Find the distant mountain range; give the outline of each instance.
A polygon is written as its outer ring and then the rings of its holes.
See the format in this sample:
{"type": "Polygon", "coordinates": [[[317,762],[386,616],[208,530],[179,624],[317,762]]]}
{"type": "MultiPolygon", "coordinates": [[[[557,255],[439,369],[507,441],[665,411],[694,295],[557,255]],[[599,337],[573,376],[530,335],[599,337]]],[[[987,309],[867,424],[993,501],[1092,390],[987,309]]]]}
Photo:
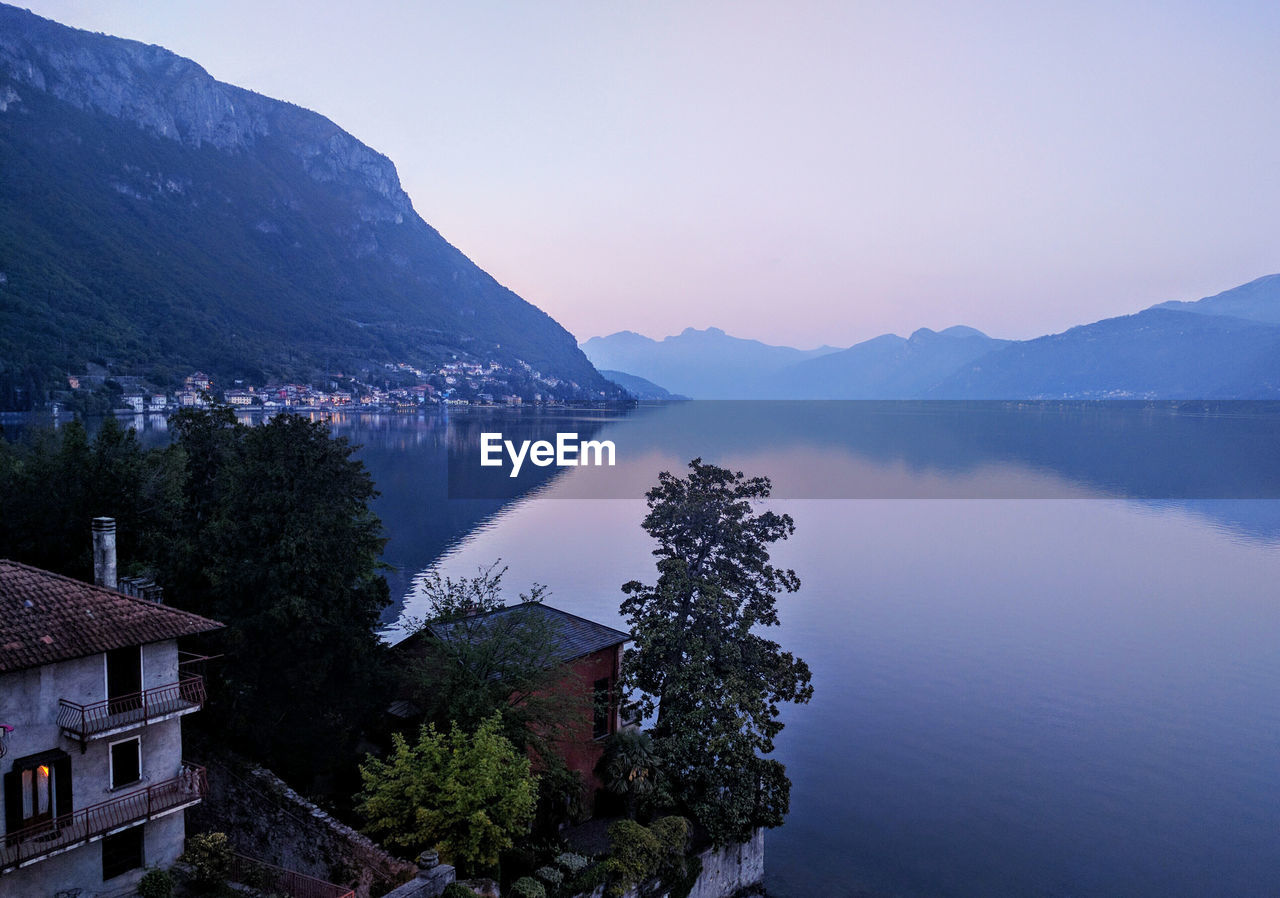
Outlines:
{"type": "Polygon", "coordinates": [[[195,63],[155,46],[71,29],[10,6],[0,5],[0,407],[22,407],[93,362],[115,373],[145,375],[159,387],[199,367],[221,380],[311,379],[339,372],[379,371],[387,362],[429,367],[444,360],[495,361],[558,383],[554,393],[597,397],[618,395],[617,389],[594,370],[565,328],[490,277],[417,215],[390,161],[317,113],[216,81],[195,63]]]}
{"type": "Polygon", "coordinates": [[[641,377],[624,372],[605,369],[600,369],[601,375],[621,387],[632,397],[639,400],[687,400],[689,397],[671,392],[641,377]]]}
{"type": "Polygon", "coordinates": [[[607,337],[595,337],[582,344],[582,349],[598,369],[624,372],[644,378],[666,389],[695,398],[737,398],[754,393],[765,377],[798,363],[836,350],[832,346],[806,351],[732,337],[717,327],[704,330],[687,329],[680,334],[657,341],[630,331],[623,331],[607,337]]]}
{"type": "Polygon", "coordinates": [[[1136,314],[1103,320],[1027,341],[998,340],[967,327],[915,331],[908,339],[890,333],[838,351],[825,347],[807,352],[730,337],[719,329],[691,330],[659,342],[630,332],[589,339],[581,346],[593,364],[634,374],[694,398],[903,399],[1011,399],[1280,398],[1280,275],[1271,275],[1196,302],[1166,302],[1136,314]]]}

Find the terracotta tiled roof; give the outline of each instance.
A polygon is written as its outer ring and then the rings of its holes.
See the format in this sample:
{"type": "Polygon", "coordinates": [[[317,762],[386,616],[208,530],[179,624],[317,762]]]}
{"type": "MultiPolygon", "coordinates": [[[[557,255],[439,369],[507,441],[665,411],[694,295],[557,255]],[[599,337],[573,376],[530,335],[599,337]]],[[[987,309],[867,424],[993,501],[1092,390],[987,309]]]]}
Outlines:
{"type": "Polygon", "coordinates": [[[194,614],[0,558],[0,672],[15,671],[104,652],[108,650],[192,635],[220,628],[223,624],[194,614]]]}

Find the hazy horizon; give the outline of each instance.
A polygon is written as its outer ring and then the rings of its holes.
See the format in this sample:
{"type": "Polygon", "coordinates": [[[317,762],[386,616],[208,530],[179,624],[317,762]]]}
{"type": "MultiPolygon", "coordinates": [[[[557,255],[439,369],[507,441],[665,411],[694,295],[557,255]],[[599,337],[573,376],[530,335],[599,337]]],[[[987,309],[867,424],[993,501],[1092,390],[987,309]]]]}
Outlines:
{"type": "Polygon", "coordinates": [[[157,44],[191,58],[222,80],[316,110],[392,160],[420,215],[498,280],[557,319],[580,340],[627,330],[661,338],[692,326],[797,347],[847,346],[878,335],[965,324],[1000,338],[1026,339],[1171,300],[1197,300],[1279,270],[1280,180],[1268,155],[1280,138],[1274,61],[1280,48],[1280,8],[1265,4],[1058,4],[1029,9],[1013,4],[859,4],[663,3],[620,9],[575,2],[545,6],[370,3],[355,17],[344,6],[223,0],[192,6],[145,0],[27,0],[32,11],[65,24],[157,44]]]}

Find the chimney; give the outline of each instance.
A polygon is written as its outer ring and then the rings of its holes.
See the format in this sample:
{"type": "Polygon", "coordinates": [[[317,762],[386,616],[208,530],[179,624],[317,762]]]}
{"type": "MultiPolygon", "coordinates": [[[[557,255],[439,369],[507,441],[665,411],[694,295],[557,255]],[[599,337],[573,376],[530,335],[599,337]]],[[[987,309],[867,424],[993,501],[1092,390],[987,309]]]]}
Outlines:
{"type": "Polygon", "coordinates": [[[117,588],[116,526],[114,518],[106,517],[96,517],[92,522],[94,577],[95,584],[113,589],[117,588]]]}

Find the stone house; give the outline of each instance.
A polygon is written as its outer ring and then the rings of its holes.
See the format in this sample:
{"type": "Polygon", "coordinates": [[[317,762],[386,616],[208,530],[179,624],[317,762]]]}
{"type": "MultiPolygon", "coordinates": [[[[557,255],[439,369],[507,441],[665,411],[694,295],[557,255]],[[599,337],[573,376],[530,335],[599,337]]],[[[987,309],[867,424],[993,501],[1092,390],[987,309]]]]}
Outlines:
{"type": "Polygon", "coordinates": [[[9,560],[0,560],[0,719],[5,735],[0,747],[4,805],[3,836],[0,845],[0,895],[33,896],[76,895],[80,898],[133,894],[145,866],[170,866],[182,853],[185,834],[183,810],[200,801],[208,789],[204,770],[182,761],[181,717],[203,707],[204,681],[181,660],[177,639],[220,628],[222,624],[158,603],[154,587],[146,598],[117,590],[113,520],[94,520],[95,586],[9,560]]]}
{"type": "MultiPolygon", "coordinates": [[[[630,640],[629,634],[539,602],[512,605],[446,623],[432,623],[392,647],[404,670],[420,669],[420,661],[438,655],[438,644],[463,639],[472,640],[488,638],[497,630],[517,634],[524,628],[547,635],[547,665],[561,667],[562,673],[549,688],[577,715],[558,730],[554,746],[571,770],[579,774],[591,795],[604,786],[595,773],[606,739],[621,728],[618,681],[620,677],[623,645],[630,640]]],[[[392,705],[392,714],[408,720],[418,711],[406,699],[392,705]]]]}

